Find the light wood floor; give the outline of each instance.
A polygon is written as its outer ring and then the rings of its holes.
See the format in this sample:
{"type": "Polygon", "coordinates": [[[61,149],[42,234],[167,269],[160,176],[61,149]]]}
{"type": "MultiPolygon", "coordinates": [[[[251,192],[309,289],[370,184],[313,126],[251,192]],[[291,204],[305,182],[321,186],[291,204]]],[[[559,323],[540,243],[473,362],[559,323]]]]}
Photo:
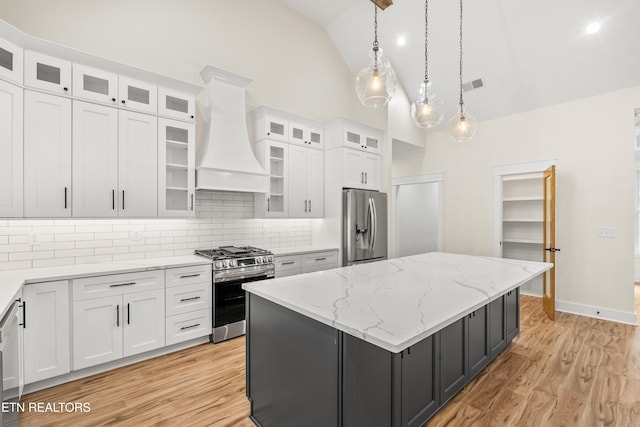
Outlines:
{"type": "MultiPolygon", "coordinates": [[[[522,296],[521,301],[521,333],[500,356],[429,422],[426,426],[640,426],[640,331],[636,327],[560,313],[555,322],[548,321],[541,309],[541,301],[537,298],[522,296]]],[[[207,344],[24,396],[23,402],[91,402],[91,413],[55,414],[27,413],[20,418],[20,426],[86,426],[109,425],[144,426],[254,426],[248,419],[249,406],[244,393],[244,337],[215,345],[207,344]]],[[[636,312],[640,314],[640,287],[636,287],[636,312]]]]}

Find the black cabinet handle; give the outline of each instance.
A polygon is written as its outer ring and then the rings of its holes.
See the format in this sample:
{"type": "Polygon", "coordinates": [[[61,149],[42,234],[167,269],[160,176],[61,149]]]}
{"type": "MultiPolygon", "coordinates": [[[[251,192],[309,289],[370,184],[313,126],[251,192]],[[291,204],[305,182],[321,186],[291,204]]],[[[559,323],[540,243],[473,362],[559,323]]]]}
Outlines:
{"type": "Polygon", "coordinates": [[[200,276],[200,273],[196,273],[198,274],[181,275],[180,278],[181,279],[187,278],[198,277],[200,276]]]}
{"type": "Polygon", "coordinates": [[[64,187],[64,209],[67,209],[68,204],[67,195],[68,190],[67,187],[64,187]]]}
{"type": "Polygon", "coordinates": [[[201,298],[200,296],[197,296],[193,297],[180,299],[180,302],[184,302],[188,301],[197,300],[201,298]]]}
{"type": "Polygon", "coordinates": [[[282,262],[281,265],[290,265],[295,263],[295,261],[291,261],[287,262],[282,262]]]}
{"type": "Polygon", "coordinates": [[[194,197],[193,192],[190,197],[191,197],[191,206],[190,210],[193,211],[194,209],[194,197]]]}
{"type": "Polygon", "coordinates": [[[552,248],[546,248],[543,250],[553,253],[561,251],[560,249],[551,247],[552,248]]]}
{"type": "Polygon", "coordinates": [[[112,98],[112,100],[111,98],[112,102],[116,102],[116,98],[112,98]]]}
{"type": "Polygon", "coordinates": [[[120,316],[119,309],[119,303],[116,307],[117,321],[116,326],[118,327],[120,326],[119,319],[119,314],[120,316]]]}
{"type": "Polygon", "coordinates": [[[127,303],[127,324],[130,324],[130,303],[127,303]]]}
{"type": "Polygon", "coordinates": [[[68,87],[63,87],[63,91],[68,92],[68,87]]]}
{"type": "Polygon", "coordinates": [[[180,330],[184,330],[189,329],[200,326],[200,323],[196,323],[196,324],[188,326],[181,327],[180,330]]]}
{"type": "Polygon", "coordinates": [[[327,259],[327,257],[323,257],[319,258],[316,258],[315,261],[322,261],[327,259]]]}
{"type": "Polygon", "coordinates": [[[191,115],[190,118],[193,119],[194,119],[194,115],[191,115]]]}
{"type": "Polygon", "coordinates": [[[124,99],[120,102],[123,104],[127,103],[126,102],[124,99]]]}
{"type": "MultiPolygon", "coordinates": [[[[23,329],[26,328],[26,301],[22,301],[22,306],[21,304],[22,310],[22,318],[23,322],[20,324],[18,325],[23,327],[23,329]]],[[[19,299],[18,301],[20,301],[19,299]]]]}
{"type": "Polygon", "coordinates": [[[115,210],[115,190],[112,190],[112,210],[115,210]]]}
{"type": "Polygon", "coordinates": [[[123,189],[122,194],[122,208],[124,211],[125,207],[125,192],[123,189]]]}
{"type": "Polygon", "coordinates": [[[127,286],[131,286],[136,284],[136,282],[127,282],[129,283],[115,284],[110,285],[111,288],[118,287],[127,286]]]}

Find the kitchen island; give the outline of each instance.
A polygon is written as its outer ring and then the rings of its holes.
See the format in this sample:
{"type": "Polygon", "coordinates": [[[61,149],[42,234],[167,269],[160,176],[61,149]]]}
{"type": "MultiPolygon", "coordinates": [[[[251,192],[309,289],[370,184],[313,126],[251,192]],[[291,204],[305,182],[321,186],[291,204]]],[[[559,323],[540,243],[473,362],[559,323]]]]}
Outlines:
{"type": "Polygon", "coordinates": [[[519,332],[519,286],[553,267],[545,263],[442,253],[430,253],[242,285],[247,292],[247,395],[251,402],[251,419],[259,426],[340,426],[344,427],[371,426],[421,426],[508,345],[519,332]]]}

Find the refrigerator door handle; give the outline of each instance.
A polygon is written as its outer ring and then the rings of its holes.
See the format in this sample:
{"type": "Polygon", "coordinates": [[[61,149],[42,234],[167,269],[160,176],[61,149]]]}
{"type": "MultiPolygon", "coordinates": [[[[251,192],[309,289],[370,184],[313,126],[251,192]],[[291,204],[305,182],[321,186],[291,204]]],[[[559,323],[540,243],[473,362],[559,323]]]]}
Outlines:
{"type": "Polygon", "coordinates": [[[368,216],[369,224],[368,228],[369,232],[368,241],[369,245],[368,250],[373,251],[375,236],[375,212],[374,210],[373,199],[369,197],[368,202],[368,211],[369,215],[368,216]]]}
{"type": "Polygon", "coordinates": [[[377,226],[378,222],[377,211],[375,203],[375,199],[371,198],[370,201],[372,207],[373,215],[373,223],[372,236],[371,251],[375,253],[375,247],[377,235],[378,228],[377,226]]]}

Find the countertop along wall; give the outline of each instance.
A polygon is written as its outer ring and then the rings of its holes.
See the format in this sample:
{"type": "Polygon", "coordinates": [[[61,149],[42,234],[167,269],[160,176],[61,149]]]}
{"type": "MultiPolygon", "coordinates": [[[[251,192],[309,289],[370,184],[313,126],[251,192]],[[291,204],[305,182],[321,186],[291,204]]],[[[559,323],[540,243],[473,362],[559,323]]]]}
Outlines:
{"type": "MultiPolygon", "coordinates": [[[[493,186],[493,166],[504,164],[557,158],[557,246],[556,292],[559,308],[584,314],[635,322],[633,281],[634,277],[634,109],[640,106],[640,86],[480,123],[473,139],[467,143],[452,143],[444,131],[427,135],[426,152],[394,159],[393,176],[402,176],[444,172],[444,251],[493,256],[494,201],[493,186]],[[597,227],[617,227],[617,239],[597,238],[597,227]]],[[[473,100],[468,100],[469,113],[474,114],[473,100]]]]}

